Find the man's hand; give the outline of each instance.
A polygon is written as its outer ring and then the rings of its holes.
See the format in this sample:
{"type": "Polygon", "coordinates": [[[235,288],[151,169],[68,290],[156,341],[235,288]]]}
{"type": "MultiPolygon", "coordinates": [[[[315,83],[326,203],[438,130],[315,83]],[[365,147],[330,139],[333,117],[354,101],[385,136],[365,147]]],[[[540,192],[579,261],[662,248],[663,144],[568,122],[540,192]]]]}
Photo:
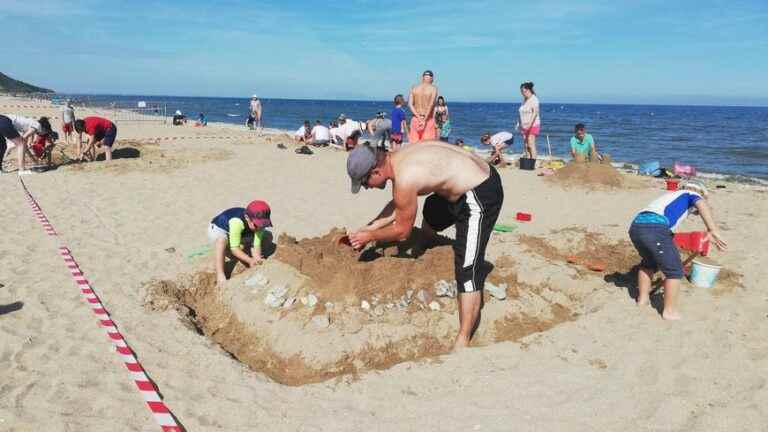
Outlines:
{"type": "Polygon", "coordinates": [[[373,238],[370,231],[359,231],[348,233],[348,237],[351,245],[355,250],[360,250],[373,240],[373,238]]]}

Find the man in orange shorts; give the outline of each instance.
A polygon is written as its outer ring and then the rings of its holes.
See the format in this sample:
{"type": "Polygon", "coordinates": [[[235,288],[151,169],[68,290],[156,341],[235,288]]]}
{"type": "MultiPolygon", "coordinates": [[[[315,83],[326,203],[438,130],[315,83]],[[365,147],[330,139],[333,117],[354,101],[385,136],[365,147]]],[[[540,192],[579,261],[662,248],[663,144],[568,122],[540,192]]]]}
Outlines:
{"type": "Polygon", "coordinates": [[[437,140],[437,129],[434,116],[434,110],[438,93],[437,87],[433,85],[434,76],[432,71],[428,70],[422,74],[422,82],[412,88],[409,97],[409,107],[413,115],[409,130],[409,143],[415,143],[420,141],[437,140]]]}

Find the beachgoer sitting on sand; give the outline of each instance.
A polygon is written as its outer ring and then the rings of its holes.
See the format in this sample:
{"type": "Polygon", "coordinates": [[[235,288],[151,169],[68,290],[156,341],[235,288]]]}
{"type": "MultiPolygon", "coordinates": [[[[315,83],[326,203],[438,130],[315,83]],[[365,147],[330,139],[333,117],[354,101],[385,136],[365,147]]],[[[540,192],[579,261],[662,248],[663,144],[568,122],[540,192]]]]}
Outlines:
{"type": "Polygon", "coordinates": [[[350,150],[356,147],[359,139],[363,131],[365,131],[367,127],[366,122],[359,122],[348,118],[340,117],[340,123],[338,133],[344,143],[345,149],[350,150]]]}
{"type": "Polygon", "coordinates": [[[458,300],[460,329],[455,341],[455,348],[467,346],[477,323],[480,311],[484,281],[481,270],[488,241],[502,206],[504,195],[501,180],[496,170],[483,160],[453,145],[432,141],[408,147],[396,152],[382,152],[364,144],[352,151],[347,159],[347,172],[351,179],[352,193],[357,193],[361,187],[384,189],[388,180],[393,182],[393,198],[372,222],[348,235],[351,245],[358,250],[370,242],[404,241],[410,236],[418,211],[418,196],[431,194],[424,202],[422,229],[426,239],[436,239],[436,233],[455,224],[456,240],[453,245],[456,281],[459,293],[458,300]]]}
{"type": "Polygon", "coordinates": [[[177,126],[186,124],[187,118],[180,110],[177,110],[174,115],[172,119],[172,125],[177,126]]]}
{"type": "Polygon", "coordinates": [[[2,171],[2,164],[7,148],[7,141],[10,141],[13,146],[17,147],[17,159],[18,175],[25,175],[32,174],[32,171],[26,169],[26,156],[29,151],[29,147],[33,142],[36,136],[46,136],[52,132],[52,128],[47,117],[40,117],[37,121],[23,116],[7,115],[0,115],[0,134],[4,139],[0,141],[0,171],[2,171]]]}
{"type": "Polygon", "coordinates": [[[492,135],[488,132],[483,134],[480,139],[481,144],[492,146],[491,155],[487,162],[496,165],[504,162],[502,152],[507,148],[513,146],[514,137],[512,133],[506,131],[502,131],[492,135]]]}
{"type": "Polygon", "coordinates": [[[203,127],[207,126],[207,119],[204,113],[199,113],[198,119],[197,120],[195,124],[195,127],[203,127]]]}
{"type": "Polygon", "coordinates": [[[594,140],[591,134],[586,133],[586,125],[579,123],[574,126],[574,136],[570,139],[571,155],[575,161],[586,161],[584,160],[596,161],[599,157],[594,140]]]}
{"type": "Polygon", "coordinates": [[[293,139],[300,143],[311,143],[311,133],[312,129],[308,120],[305,120],[302,126],[294,132],[293,139]]]}
{"type": "Polygon", "coordinates": [[[75,129],[78,133],[78,160],[84,161],[87,156],[90,161],[96,160],[96,147],[104,147],[105,157],[106,161],[112,161],[112,147],[116,139],[117,129],[116,125],[108,119],[101,117],[91,116],[75,121],[75,129]],[[82,137],[84,132],[89,137],[84,149],[82,145],[82,137]]]}
{"type": "Polygon", "coordinates": [[[343,145],[343,141],[339,135],[339,125],[337,121],[333,120],[333,121],[329,122],[329,132],[331,143],[335,145],[341,146],[343,145]]]}
{"type": "Polygon", "coordinates": [[[373,138],[377,146],[381,149],[386,149],[386,143],[389,139],[392,128],[392,121],[385,118],[385,112],[378,112],[375,118],[372,119],[367,122],[367,131],[373,138]]]}
{"type": "Polygon", "coordinates": [[[311,130],[311,137],[310,141],[312,145],[317,146],[328,146],[330,142],[330,132],[329,128],[323,125],[320,120],[316,120],[316,124],[311,130]]]}
{"type": "Polygon", "coordinates": [[[218,284],[227,280],[224,269],[225,256],[234,257],[249,267],[255,266],[263,260],[262,245],[264,238],[265,229],[272,226],[271,217],[271,209],[265,201],[254,200],[246,208],[238,207],[227,209],[212,219],[208,227],[208,240],[215,245],[215,266],[218,284]],[[243,251],[243,239],[252,237],[250,256],[243,251]]]}
{"type": "Polygon", "coordinates": [[[61,108],[62,133],[64,134],[65,142],[67,145],[70,144],[70,138],[74,131],[74,127],[75,115],[74,108],[72,107],[71,100],[67,99],[65,103],[61,108]]]}
{"type": "Polygon", "coordinates": [[[390,134],[391,151],[398,151],[403,141],[403,138],[408,132],[406,117],[406,113],[403,108],[404,102],[403,95],[399,94],[394,97],[394,107],[391,113],[391,118],[392,126],[390,134]]]}
{"type": "Polygon", "coordinates": [[[681,190],[666,193],[652,202],[635,217],[629,230],[629,237],[642,259],[638,273],[637,286],[639,292],[637,300],[638,305],[649,305],[652,279],[656,271],[660,270],[664,277],[664,305],[662,317],[667,320],[677,320],[681,318],[677,301],[680,282],[684,275],[684,271],[679,252],[673,241],[672,231],[686,218],[691,210],[699,213],[708,231],[708,237],[719,249],[724,250],[727,245],[720,235],[707,202],[708,190],[702,182],[697,180],[690,180],[681,184],[681,190]]]}
{"type": "Polygon", "coordinates": [[[433,84],[434,75],[432,71],[428,70],[422,74],[422,82],[412,88],[409,97],[409,107],[413,115],[410,126],[409,143],[416,143],[420,141],[433,140],[438,138],[434,114],[435,104],[438,94],[438,89],[433,84]]]}

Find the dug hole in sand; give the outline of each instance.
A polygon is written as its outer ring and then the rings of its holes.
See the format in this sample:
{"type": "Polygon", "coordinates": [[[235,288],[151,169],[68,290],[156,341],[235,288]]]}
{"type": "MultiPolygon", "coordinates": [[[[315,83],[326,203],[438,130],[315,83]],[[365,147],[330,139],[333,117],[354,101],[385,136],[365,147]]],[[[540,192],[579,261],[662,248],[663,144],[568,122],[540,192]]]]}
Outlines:
{"type": "MultiPolygon", "coordinates": [[[[412,241],[397,246],[372,247],[361,253],[336,243],[343,231],[336,229],[321,237],[298,240],[285,235],[279,238],[277,253],[262,265],[238,274],[221,287],[217,287],[215,273],[202,271],[173,280],[153,281],[148,284],[148,307],[155,310],[176,309],[183,319],[238,360],[278,382],[289,385],[301,385],[376,369],[385,369],[401,362],[432,357],[449,352],[458,327],[453,269],[453,253],[450,245],[437,246],[414,258],[412,241]]],[[[585,310],[584,300],[593,292],[606,286],[601,276],[586,282],[575,267],[519,246],[522,251],[513,259],[506,255],[499,255],[488,276],[480,325],[473,341],[474,346],[506,341],[516,341],[533,333],[544,331],[560,323],[574,319],[585,310]],[[489,283],[498,288],[493,298],[489,293],[489,283]],[[562,271],[552,273],[552,265],[558,265],[562,271]]]]}

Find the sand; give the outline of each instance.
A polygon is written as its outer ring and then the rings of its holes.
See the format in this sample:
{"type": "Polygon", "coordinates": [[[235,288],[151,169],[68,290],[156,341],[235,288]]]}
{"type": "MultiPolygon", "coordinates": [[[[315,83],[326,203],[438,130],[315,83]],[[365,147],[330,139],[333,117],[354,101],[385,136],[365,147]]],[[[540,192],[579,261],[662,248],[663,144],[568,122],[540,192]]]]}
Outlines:
{"type": "MultiPolygon", "coordinates": [[[[115,168],[94,164],[72,165],[24,179],[92,283],[174,413],[188,430],[239,431],[266,429],[280,431],[435,430],[528,431],[551,430],[574,431],[614,430],[761,431],[768,422],[768,338],[767,296],[761,286],[766,273],[768,229],[758,219],[768,212],[764,188],[730,183],[711,194],[712,208],[730,246],[728,253],[713,251],[710,257],[724,266],[719,282],[711,291],[684,284],[681,296],[682,323],[663,322],[654,308],[637,308],[632,301],[626,229],[632,215],[664,190],[664,181],[619,175],[643,187],[570,188],[518,169],[500,172],[507,196],[499,223],[513,224],[516,211],[532,213],[532,223],[518,223],[517,231],[492,236],[487,259],[497,267],[488,280],[511,283],[506,301],[487,300],[475,347],[458,353],[444,353],[444,344],[457,327],[455,311],[446,300],[441,311],[394,311],[366,319],[353,302],[372,294],[364,289],[349,297],[323,285],[302,285],[341,305],[327,330],[314,328],[311,318],[325,312],[298,308],[283,315],[265,307],[262,292],[243,289],[245,280],[260,270],[302,280],[299,269],[280,268],[280,252],[262,268],[243,270],[212,296],[210,256],[186,258],[206,243],[206,224],[219,210],[259,197],[272,204],[276,239],[285,234],[301,241],[328,234],[334,227],[356,228],[375,215],[390,197],[387,190],[349,195],[343,153],[328,148],[307,156],[276,148],[280,136],[259,136],[240,127],[213,124],[205,129],[154,124],[120,123],[118,142],[150,144],[158,137],[182,137],[139,150],[144,157],[115,160],[115,168]],[[601,250],[609,268],[602,274],[564,261],[570,254],[595,256],[601,250]],[[150,292],[166,280],[165,305],[150,292]],[[336,363],[337,354],[346,349],[352,361],[336,363]],[[164,165],[156,150],[178,161],[164,165]],[[289,363],[290,354],[301,351],[301,362],[289,363]],[[404,339],[389,349],[384,348],[400,334],[404,339]]],[[[120,431],[158,430],[142,400],[78,292],[56,252],[57,242],[44,234],[27,205],[15,175],[0,175],[3,232],[0,254],[0,430],[97,430],[116,422],[120,431]]],[[[50,107],[7,109],[18,101],[0,98],[0,112],[36,115],[58,113],[50,107]]],[[[420,263],[386,255],[367,263],[402,261],[401,268],[417,268],[420,263]]],[[[700,220],[690,217],[681,230],[702,230],[700,220]]]]}

